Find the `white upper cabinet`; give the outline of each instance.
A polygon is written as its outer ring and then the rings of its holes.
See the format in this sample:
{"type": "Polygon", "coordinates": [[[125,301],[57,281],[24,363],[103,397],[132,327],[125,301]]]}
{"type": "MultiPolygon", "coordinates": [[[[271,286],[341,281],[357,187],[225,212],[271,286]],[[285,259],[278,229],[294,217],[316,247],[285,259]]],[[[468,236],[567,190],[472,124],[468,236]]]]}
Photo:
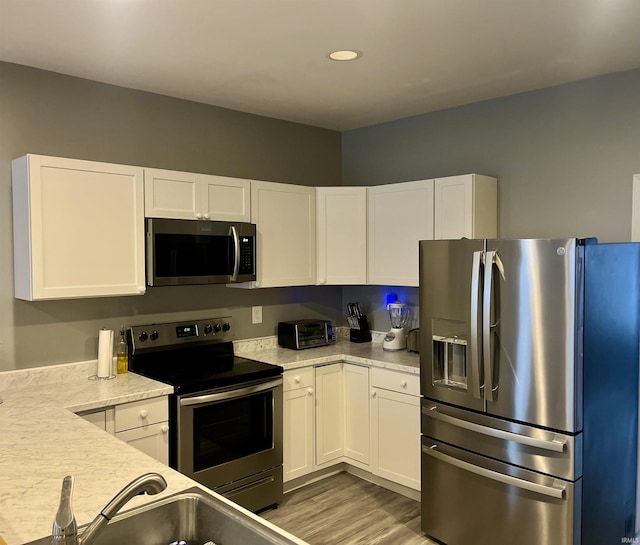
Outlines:
{"type": "Polygon", "coordinates": [[[351,284],[367,284],[367,198],[366,187],[317,187],[316,191],[317,209],[317,236],[318,284],[346,285],[351,284]]]}
{"type": "Polygon", "coordinates": [[[434,217],[434,179],[423,180],[368,187],[368,284],[408,286],[418,286],[419,278],[419,248],[418,241],[433,239],[434,217]]]}
{"type": "Polygon", "coordinates": [[[257,279],[254,287],[269,287],[307,285],[316,284],[316,212],[315,187],[260,181],[251,181],[251,221],[257,225],[257,279]]]}
{"type": "Polygon", "coordinates": [[[209,175],[175,171],[144,168],[145,186],[145,217],[231,221],[250,222],[250,180],[213,175],[209,175]]]}
{"type": "Polygon", "coordinates": [[[12,161],[15,297],[27,300],[57,299],[141,294],[145,292],[143,169],[139,167],[34,155],[27,155],[12,161]]]}
{"type": "Polygon", "coordinates": [[[495,178],[475,174],[463,175],[435,179],[435,212],[434,239],[487,238],[497,238],[497,182],[495,178]]]}

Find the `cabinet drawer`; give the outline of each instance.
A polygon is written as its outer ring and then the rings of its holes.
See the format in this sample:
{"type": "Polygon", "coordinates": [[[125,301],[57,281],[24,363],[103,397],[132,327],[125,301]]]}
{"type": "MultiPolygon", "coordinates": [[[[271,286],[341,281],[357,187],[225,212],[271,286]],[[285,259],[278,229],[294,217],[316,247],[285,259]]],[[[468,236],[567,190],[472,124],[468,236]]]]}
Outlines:
{"type": "Polygon", "coordinates": [[[372,386],[402,393],[418,396],[420,395],[420,380],[418,375],[376,368],[371,368],[371,382],[372,386]]]}
{"type": "Polygon", "coordinates": [[[284,383],[283,387],[284,391],[288,391],[305,387],[313,387],[314,375],[314,367],[308,367],[289,371],[288,371],[283,374],[283,379],[284,383]]]}
{"type": "Polygon", "coordinates": [[[115,431],[117,432],[166,421],[168,420],[168,402],[166,397],[147,399],[115,406],[115,431]]]}

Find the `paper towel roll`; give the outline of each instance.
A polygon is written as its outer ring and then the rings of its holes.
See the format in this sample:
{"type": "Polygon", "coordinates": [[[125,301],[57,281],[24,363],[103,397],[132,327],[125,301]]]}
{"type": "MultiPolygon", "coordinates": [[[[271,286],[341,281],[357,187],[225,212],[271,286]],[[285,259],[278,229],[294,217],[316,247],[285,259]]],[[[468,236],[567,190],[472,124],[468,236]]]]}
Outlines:
{"type": "Polygon", "coordinates": [[[97,376],[100,378],[106,378],[111,375],[111,371],[113,359],[113,353],[114,331],[112,330],[101,329],[99,333],[98,346],[98,357],[97,376]]]}

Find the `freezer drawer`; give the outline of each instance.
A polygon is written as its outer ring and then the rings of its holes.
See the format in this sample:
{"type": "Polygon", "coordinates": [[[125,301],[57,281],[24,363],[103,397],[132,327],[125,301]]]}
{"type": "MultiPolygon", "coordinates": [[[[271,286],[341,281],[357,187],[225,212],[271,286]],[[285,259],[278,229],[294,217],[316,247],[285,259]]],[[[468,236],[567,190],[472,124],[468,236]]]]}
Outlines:
{"type": "Polygon", "coordinates": [[[583,434],[573,435],[563,434],[526,425],[520,424],[423,399],[421,409],[421,428],[422,434],[478,454],[560,478],[573,481],[582,476],[582,454],[583,434]]]}
{"type": "Polygon", "coordinates": [[[543,544],[564,545],[580,545],[580,502],[582,481],[570,482],[545,476],[493,460],[423,437],[422,450],[422,489],[421,520],[423,532],[447,545],[539,545],[543,544]]]}

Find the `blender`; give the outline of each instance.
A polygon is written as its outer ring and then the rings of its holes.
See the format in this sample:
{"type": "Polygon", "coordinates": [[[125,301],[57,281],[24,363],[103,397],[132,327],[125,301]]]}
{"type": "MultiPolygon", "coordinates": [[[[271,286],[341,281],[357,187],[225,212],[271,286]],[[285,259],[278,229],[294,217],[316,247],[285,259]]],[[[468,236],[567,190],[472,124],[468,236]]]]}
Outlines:
{"type": "Polygon", "coordinates": [[[391,324],[391,330],[385,336],[383,343],[383,349],[389,351],[402,350],[406,348],[406,334],[404,328],[409,323],[409,308],[405,303],[397,302],[387,304],[387,309],[389,312],[391,324]]]}

